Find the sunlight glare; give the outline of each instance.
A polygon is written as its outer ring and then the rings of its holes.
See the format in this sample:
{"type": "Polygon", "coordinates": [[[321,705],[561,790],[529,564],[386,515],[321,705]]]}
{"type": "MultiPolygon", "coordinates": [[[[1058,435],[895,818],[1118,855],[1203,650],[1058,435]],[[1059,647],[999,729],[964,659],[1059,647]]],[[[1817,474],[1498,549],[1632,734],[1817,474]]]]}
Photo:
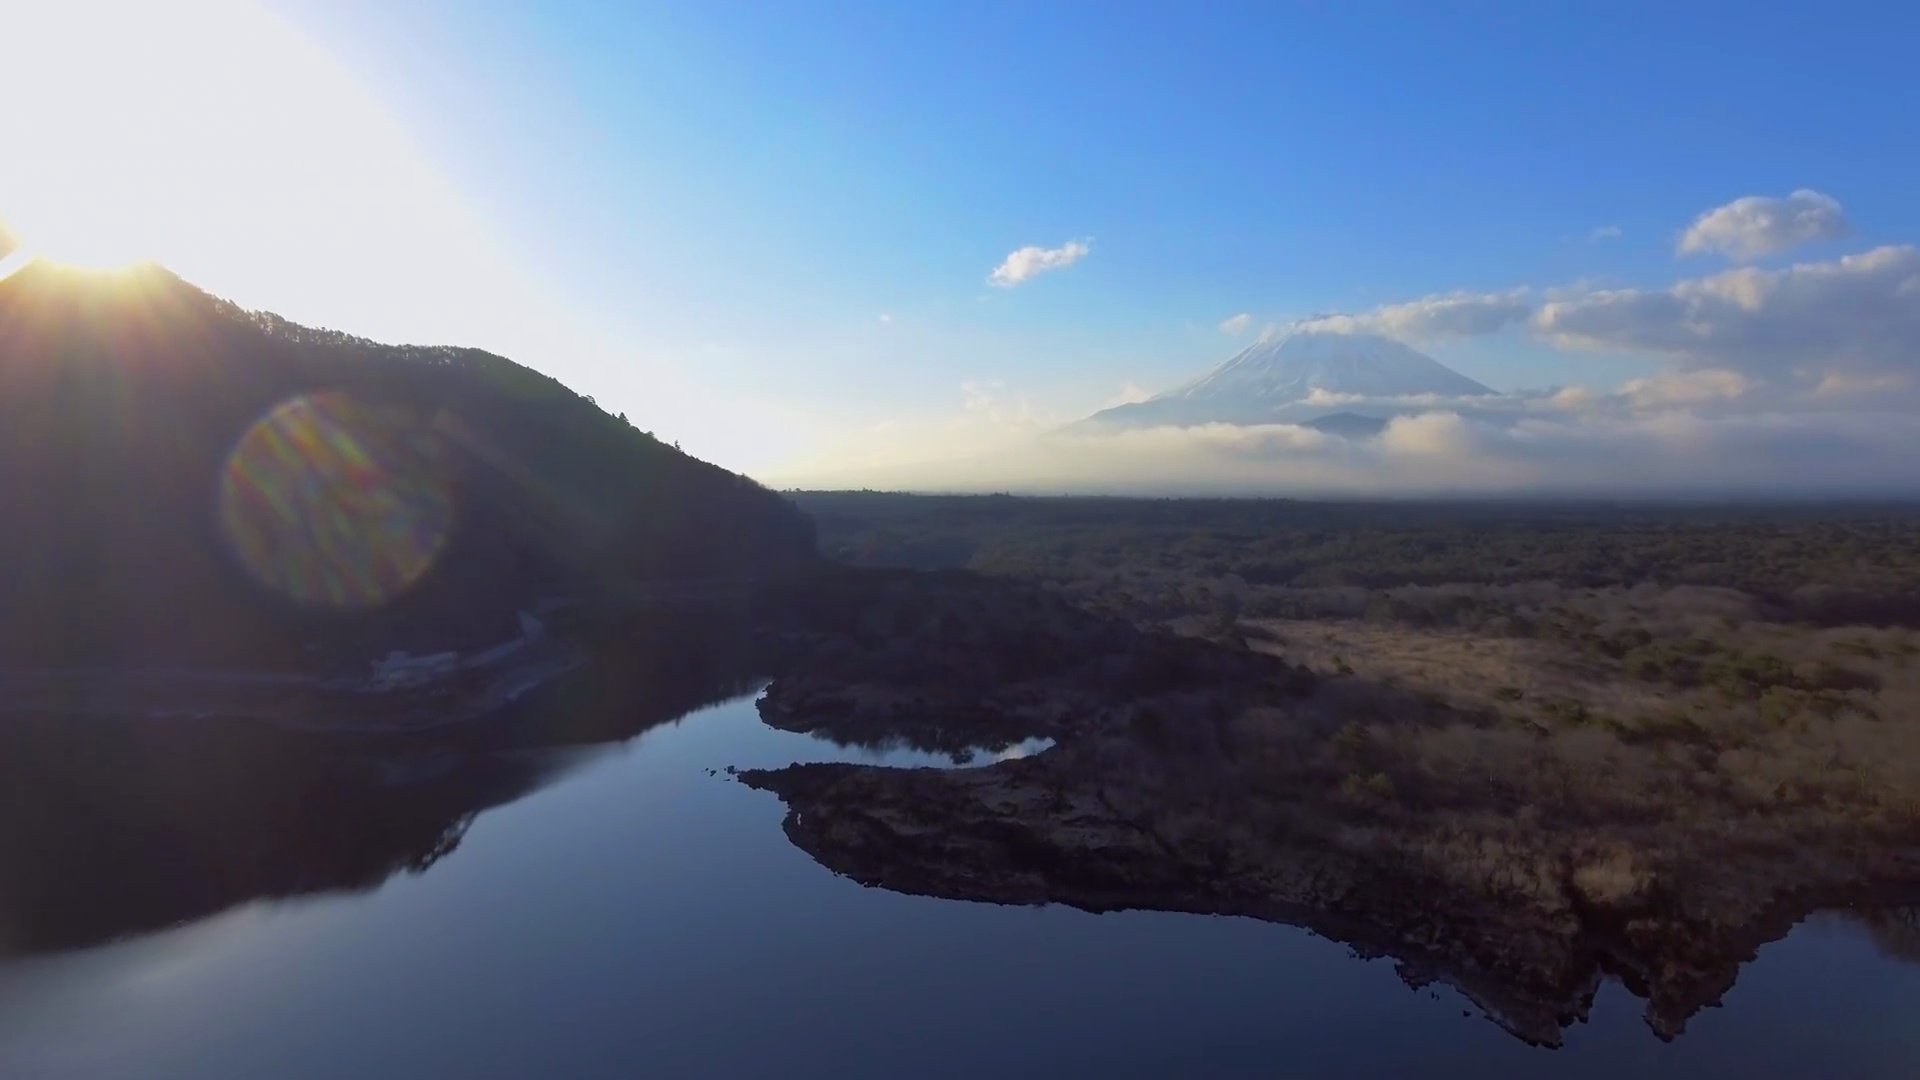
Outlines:
{"type": "Polygon", "coordinates": [[[0,258],[0,281],[4,281],[25,267],[32,259],[32,253],[25,249],[17,249],[0,258]]]}
{"type": "Polygon", "coordinates": [[[499,307],[504,264],[439,175],[427,166],[390,114],[326,51],[248,0],[187,0],[169,5],[117,0],[69,0],[41,5],[0,0],[0,214],[26,248],[54,261],[109,268],[148,258],[221,295],[305,321],[393,339],[471,338],[470,317],[499,307]]]}
{"type": "MultiPolygon", "coordinates": [[[[630,343],[608,331],[613,324],[530,266],[425,156],[396,116],[408,100],[376,98],[373,87],[404,95],[407,81],[363,82],[383,68],[356,70],[256,0],[0,0],[0,216],[26,248],[51,260],[107,268],[149,258],[203,289],[248,307],[382,341],[480,346],[541,368],[604,400],[675,400],[680,428],[761,432],[733,399],[696,407],[672,364],[636,363],[630,343]]],[[[404,42],[404,52],[451,82],[462,77],[459,57],[433,57],[404,42]]],[[[445,123],[416,115],[421,130],[444,134],[445,123]]]]}
{"type": "Polygon", "coordinates": [[[257,581],[301,605],[364,610],[390,601],[418,582],[433,565],[452,532],[454,507],[444,448],[434,434],[403,409],[376,407],[337,391],[326,391],[285,401],[251,426],[230,454],[220,482],[221,526],[243,566],[257,581]]]}

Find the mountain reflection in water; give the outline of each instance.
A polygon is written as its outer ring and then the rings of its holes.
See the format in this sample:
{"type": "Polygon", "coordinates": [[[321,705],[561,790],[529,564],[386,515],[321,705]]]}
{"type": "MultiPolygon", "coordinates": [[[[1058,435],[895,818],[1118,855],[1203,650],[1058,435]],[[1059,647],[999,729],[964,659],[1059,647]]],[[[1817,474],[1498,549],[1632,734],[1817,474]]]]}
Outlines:
{"type": "Polygon", "coordinates": [[[0,722],[0,957],[77,947],[197,919],[249,900],[375,888],[397,872],[424,872],[455,849],[475,815],[536,790],[581,761],[585,747],[627,739],[691,711],[750,691],[754,685],[748,626],[731,611],[680,612],[670,621],[632,627],[621,641],[603,645],[594,664],[529,697],[510,713],[436,739],[294,733],[242,720],[136,721],[35,717],[0,722]]]}
{"type": "Polygon", "coordinates": [[[349,744],[221,727],[19,728],[8,733],[3,895],[8,959],[0,964],[0,1076],[307,1077],[945,1074],[1443,1076],[1915,1075],[1920,1037],[1903,1019],[1920,1005],[1920,967],[1883,958],[1915,956],[1912,910],[1819,916],[1762,951],[1726,1000],[1670,1045],[1650,1037],[1621,986],[1604,985],[1591,1023],[1574,1027],[1562,1051],[1528,1048],[1479,1017],[1445,987],[1409,992],[1386,961],[1358,962],[1341,946],[1288,927],[1242,919],[953,903],[865,888],[826,873],[780,835],[780,802],[705,770],[822,758],[902,765],[953,765],[949,756],[892,746],[844,749],[761,725],[745,693],[756,685],[738,629],[680,627],[509,718],[455,741],[349,744]]]}

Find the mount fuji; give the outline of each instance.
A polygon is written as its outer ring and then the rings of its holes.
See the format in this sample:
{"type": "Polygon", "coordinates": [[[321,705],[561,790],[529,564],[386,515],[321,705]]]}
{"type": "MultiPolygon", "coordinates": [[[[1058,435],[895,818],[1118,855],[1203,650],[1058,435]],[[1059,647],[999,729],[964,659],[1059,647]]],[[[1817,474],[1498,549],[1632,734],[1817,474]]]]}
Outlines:
{"type": "MultiPolygon", "coordinates": [[[[1374,399],[1427,395],[1461,397],[1495,394],[1493,390],[1402,343],[1381,336],[1298,327],[1269,340],[1256,343],[1198,379],[1143,401],[1104,409],[1081,423],[1091,427],[1191,426],[1203,424],[1314,423],[1315,405],[1330,406],[1335,402],[1315,402],[1316,393],[1374,399]]],[[[1336,422],[1334,434],[1363,435],[1368,424],[1383,426],[1385,421],[1348,412],[1316,418],[1336,422]]]]}

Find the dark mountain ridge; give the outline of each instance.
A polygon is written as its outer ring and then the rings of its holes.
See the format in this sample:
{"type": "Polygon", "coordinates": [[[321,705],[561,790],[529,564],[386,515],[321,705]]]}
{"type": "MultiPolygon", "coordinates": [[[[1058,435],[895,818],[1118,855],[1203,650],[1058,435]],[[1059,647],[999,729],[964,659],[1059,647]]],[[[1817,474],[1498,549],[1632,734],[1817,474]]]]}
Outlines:
{"type": "Polygon", "coordinates": [[[788,501],[745,478],[689,456],[603,411],[552,378],[478,349],[386,345],[238,308],[154,266],[95,273],[35,261],[0,283],[0,511],[10,527],[0,543],[0,666],[181,664],[284,669],[355,665],[392,647],[420,651],[474,646],[513,635],[516,613],[546,596],[615,594],[693,579],[750,579],[812,560],[812,523],[788,501]]]}

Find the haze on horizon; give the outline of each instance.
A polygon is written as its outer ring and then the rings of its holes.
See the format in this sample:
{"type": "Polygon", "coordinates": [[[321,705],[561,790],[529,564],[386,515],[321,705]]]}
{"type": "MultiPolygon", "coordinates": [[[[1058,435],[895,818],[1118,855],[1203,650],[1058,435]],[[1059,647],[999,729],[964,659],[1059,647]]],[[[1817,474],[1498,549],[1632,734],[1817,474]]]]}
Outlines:
{"type": "Polygon", "coordinates": [[[294,0],[194,0],[159,11],[123,0],[0,4],[14,101],[0,116],[0,219],[46,257],[102,265],[149,257],[244,305],[382,340],[477,345],[547,372],[693,453],[775,484],[1007,490],[1360,494],[1917,494],[1920,450],[1920,150],[1902,137],[1919,103],[1902,64],[1920,33],[1859,33],[1844,4],[1816,20],[1731,6],[1567,12],[1553,24],[1406,6],[1343,10],[1062,5],[1041,9],[861,5],[820,12],[571,4],[534,13],[502,3],[407,8],[294,0]],[[1185,383],[1251,345],[1298,328],[1404,342],[1497,393],[1322,401],[1388,421],[1379,437],[1344,439],[1293,421],[1092,431],[1074,422],[1185,383]]]}

